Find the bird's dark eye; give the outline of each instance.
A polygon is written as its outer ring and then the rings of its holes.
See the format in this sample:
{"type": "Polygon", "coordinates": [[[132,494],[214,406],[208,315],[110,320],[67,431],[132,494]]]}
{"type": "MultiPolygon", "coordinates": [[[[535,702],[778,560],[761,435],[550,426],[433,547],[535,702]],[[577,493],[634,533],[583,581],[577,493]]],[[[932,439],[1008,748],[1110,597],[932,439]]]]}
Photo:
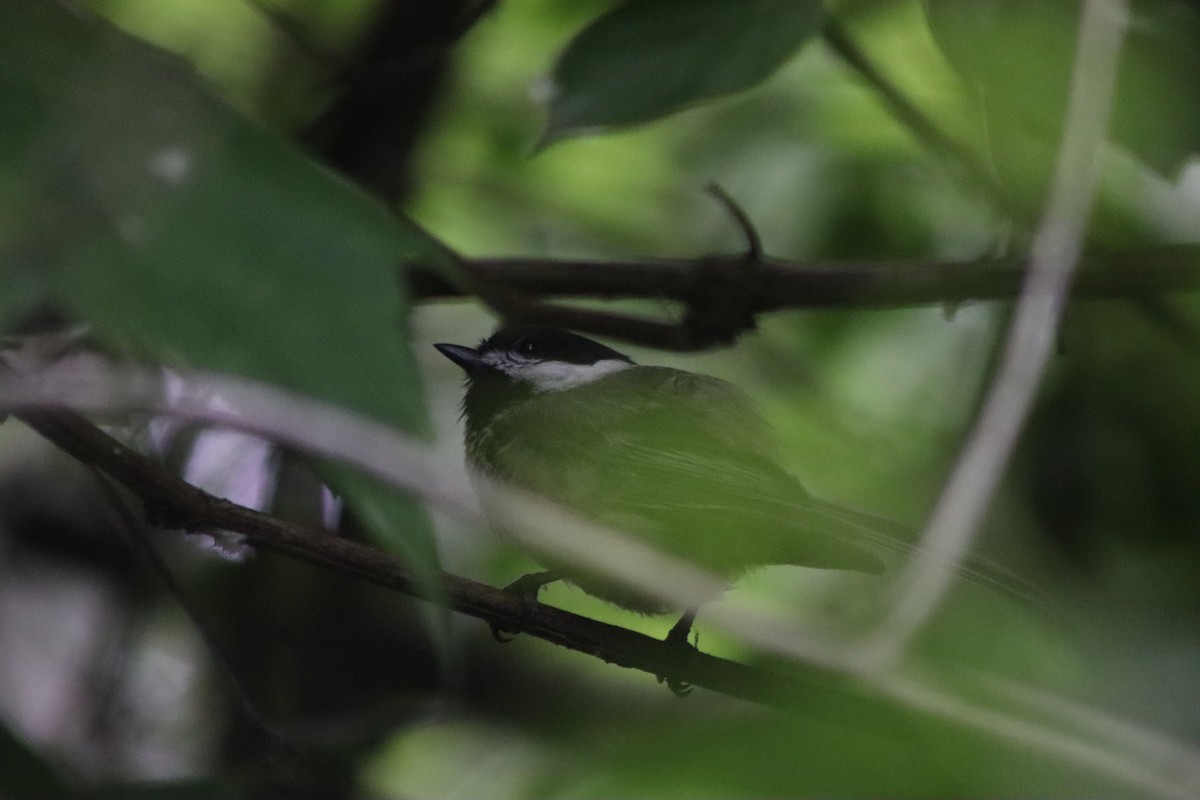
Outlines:
{"type": "Polygon", "coordinates": [[[542,349],[539,342],[531,336],[518,340],[515,346],[516,352],[523,356],[531,358],[540,357],[542,349]]]}

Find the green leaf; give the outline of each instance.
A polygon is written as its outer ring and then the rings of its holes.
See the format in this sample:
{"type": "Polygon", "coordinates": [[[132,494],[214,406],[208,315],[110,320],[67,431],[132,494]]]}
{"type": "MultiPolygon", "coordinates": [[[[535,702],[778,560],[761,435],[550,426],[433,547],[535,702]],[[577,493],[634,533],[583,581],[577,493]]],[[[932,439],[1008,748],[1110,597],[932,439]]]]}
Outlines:
{"type": "MultiPolygon", "coordinates": [[[[1055,753],[1030,748],[949,720],[928,716],[867,692],[817,690],[796,716],[745,714],[678,715],[652,721],[596,722],[594,729],[574,728],[580,740],[573,751],[593,760],[591,778],[573,797],[649,797],[669,785],[680,797],[1013,797],[1058,796],[1129,797],[1138,795],[1098,772],[1073,764],[1055,753]]],[[[551,786],[564,779],[551,773],[548,777],[551,786]]]]}
{"type": "MultiPolygon", "coordinates": [[[[5,0],[0,10],[0,270],[27,286],[26,295],[49,294],[102,335],[170,364],[235,373],[333,402],[413,432],[427,428],[417,370],[408,346],[406,284],[399,266],[415,256],[436,264],[440,258],[423,235],[361,191],[322,168],[284,140],[252,123],[206,90],[183,62],[65,4],[28,0],[5,0]]],[[[404,537],[415,551],[430,553],[428,521],[415,524],[410,500],[375,487],[350,496],[352,505],[369,500],[378,533],[404,537]]]]}
{"type": "Polygon", "coordinates": [[[231,781],[212,778],[193,778],[172,781],[134,782],[116,783],[103,785],[86,795],[87,800],[238,800],[251,794],[231,781]]]}
{"type": "MultiPolygon", "coordinates": [[[[977,89],[988,117],[994,160],[1002,178],[1020,188],[1030,183],[1035,194],[1043,190],[1049,177],[1066,108],[1079,19],[1079,1],[1047,3],[1043,0],[978,0],[968,3],[951,0],[923,0],[931,32],[950,63],[977,89]]],[[[1131,21],[1121,55],[1110,137],[1159,172],[1171,177],[1200,145],[1200,27],[1200,8],[1172,0],[1136,0],[1131,7],[1131,21]]]]}
{"type": "Polygon", "coordinates": [[[4,725],[0,725],[0,797],[11,798],[44,798],[72,796],[72,790],[68,782],[57,772],[55,768],[4,725]]]}
{"type": "Polygon", "coordinates": [[[554,68],[549,119],[542,140],[544,144],[594,128],[633,124],[657,119],[691,104],[754,87],[775,72],[821,25],[825,14],[819,0],[631,0],[596,20],[572,40],[554,68]]]}

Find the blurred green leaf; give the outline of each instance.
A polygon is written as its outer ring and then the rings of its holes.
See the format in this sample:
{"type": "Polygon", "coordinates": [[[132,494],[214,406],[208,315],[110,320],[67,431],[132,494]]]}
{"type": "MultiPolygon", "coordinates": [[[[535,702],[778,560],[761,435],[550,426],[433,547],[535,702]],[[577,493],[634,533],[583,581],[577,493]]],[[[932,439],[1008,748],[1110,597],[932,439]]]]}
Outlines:
{"type": "Polygon", "coordinates": [[[0,725],[0,798],[48,798],[73,796],[69,785],[50,764],[18,737],[6,725],[0,725]]]}
{"type": "Polygon", "coordinates": [[[549,119],[541,141],[546,143],[590,129],[651,121],[697,102],[753,87],[774,73],[821,25],[825,14],[820,0],[631,0],[593,22],[572,40],[554,68],[549,119]]]}
{"type": "MultiPolygon", "coordinates": [[[[373,789],[387,796],[541,798],[627,797],[862,797],[1059,796],[1138,797],[1144,794],[1048,749],[983,732],[973,725],[917,711],[869,690],[816,685],[792,715],[747,705],[717,706],[702,692],[673,705],[651,699],[578,710],[569,723],[519,726],[450,718],[402,732],[383,749],[367,777],[373,789]]],[[[981,707],[946,697],[951,707],[978,721],[981,707]]]]}
{"type": "Polygon", "coordinates": [[[235,800],[249,795],[230,780],[199,779],[136,783],[118,783],[106,785],[87,795],[88,800],[235,800]]]}
{"type": "Polygon", "coordinates": [[[535,796],[610,797],[659,796],[688,797],[910,796],[921,797],[989,796],[1082,796],[1131,797],[1140,795],[1089,770],[1072,765],[1057,754],[1034,749],[966,726],[911,710],[893,700],[862,691],[817,691],[795,716],[763,714],[758,709],[706,714],[657,712],[651,725],[628,720],[593,720],[594,726],[577,725],[568,746],[595,769],[586,782],[565,769],[546,776],[548,785],[560,787],[557,793],[542,791],[535,796]]]}
{"type": "MultiPolygon", "coordinates": [[[[1066,109],[1080,7],[1078,0],[982,0],[966,3],[944,0],[925,0],[926,16],[935,39],[951,64],[977,89],[988,117],[994,163],[1002,178],[1022,194],[1039,198],[1049,180],[1066,109]]],[[[1139,0],[1133,4],[1121,61],[1109,138],[1128,149],[1156,171],[1171,177],[1200,144],[1200,7],[1177,0],[1139,0]]]]}
{"type": "MultiPolygon", "coordinates": [[[[400,265],[411,256],[438,262],[422,233],[270,132],[256,126],[209,93],[181,61],[65,4],[12,0],[0,5],[0,266],[8,280],[27,286],[24,295],[49,294],[103,335],[168,363],[241,374],[342,405],[407,430],[426,430],[419,379],[407,339],[408,302],[400,265]]],[[[397,492],[363,488],[350,502],[370,500],[372,520],[430,553],[428,525],[397,492]]]]}

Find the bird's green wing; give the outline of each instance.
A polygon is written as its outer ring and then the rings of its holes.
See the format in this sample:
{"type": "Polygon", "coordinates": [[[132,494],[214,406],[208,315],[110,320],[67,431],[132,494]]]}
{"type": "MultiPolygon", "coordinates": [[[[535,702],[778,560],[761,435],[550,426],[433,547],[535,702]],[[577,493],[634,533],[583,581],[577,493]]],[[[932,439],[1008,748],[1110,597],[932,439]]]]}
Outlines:
{"type": "Polygon", "coordinates": [[[746,396],[733,385],[717,379],[665,368],[642,367],[620,372],[573,389],[535,397],[512,408],[497,419],[496,440],[506,443],[495,450],[500,472],[515,483],[727,576],[754,565],[779,564],[872,571],[882,570],[876,531],[814,499],[777,462],[771,432],[746,396]]]}

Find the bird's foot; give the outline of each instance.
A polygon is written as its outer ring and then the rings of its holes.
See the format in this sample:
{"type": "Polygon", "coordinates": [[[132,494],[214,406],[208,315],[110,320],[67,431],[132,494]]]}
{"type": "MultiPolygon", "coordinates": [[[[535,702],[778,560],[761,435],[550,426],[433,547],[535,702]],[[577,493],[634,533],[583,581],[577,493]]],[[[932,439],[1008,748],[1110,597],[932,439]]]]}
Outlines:
{"type": "Polygon", "coordinates": [[[561,579],[561,575],[553,570],[524,575],[506,586],[503,591],[517,596],[520,600],[521,606],[515,626],[507,627],[496,622],[490,623],[490,630],[493,637],[499,643],[509,643],[533,617],[538,607],[538,593],[547,584],[561,579]]]}
{"type": "MultiPolygon", "coordinates": [[[[671,629],[665,639],[665,643],[678,652],[681,660],[698,651],[697,647],[689,641],[696,612],[692,610],[685,613],[671,629]]],[[[674,677],[660,675],[656,677],[660,683],[665,682],[669,690],[678,697],[685,697],[691,694],[693,687],[691,683],[674,677]]],[[[695,638],[698,645],[698,633],[695,638]]]]}

